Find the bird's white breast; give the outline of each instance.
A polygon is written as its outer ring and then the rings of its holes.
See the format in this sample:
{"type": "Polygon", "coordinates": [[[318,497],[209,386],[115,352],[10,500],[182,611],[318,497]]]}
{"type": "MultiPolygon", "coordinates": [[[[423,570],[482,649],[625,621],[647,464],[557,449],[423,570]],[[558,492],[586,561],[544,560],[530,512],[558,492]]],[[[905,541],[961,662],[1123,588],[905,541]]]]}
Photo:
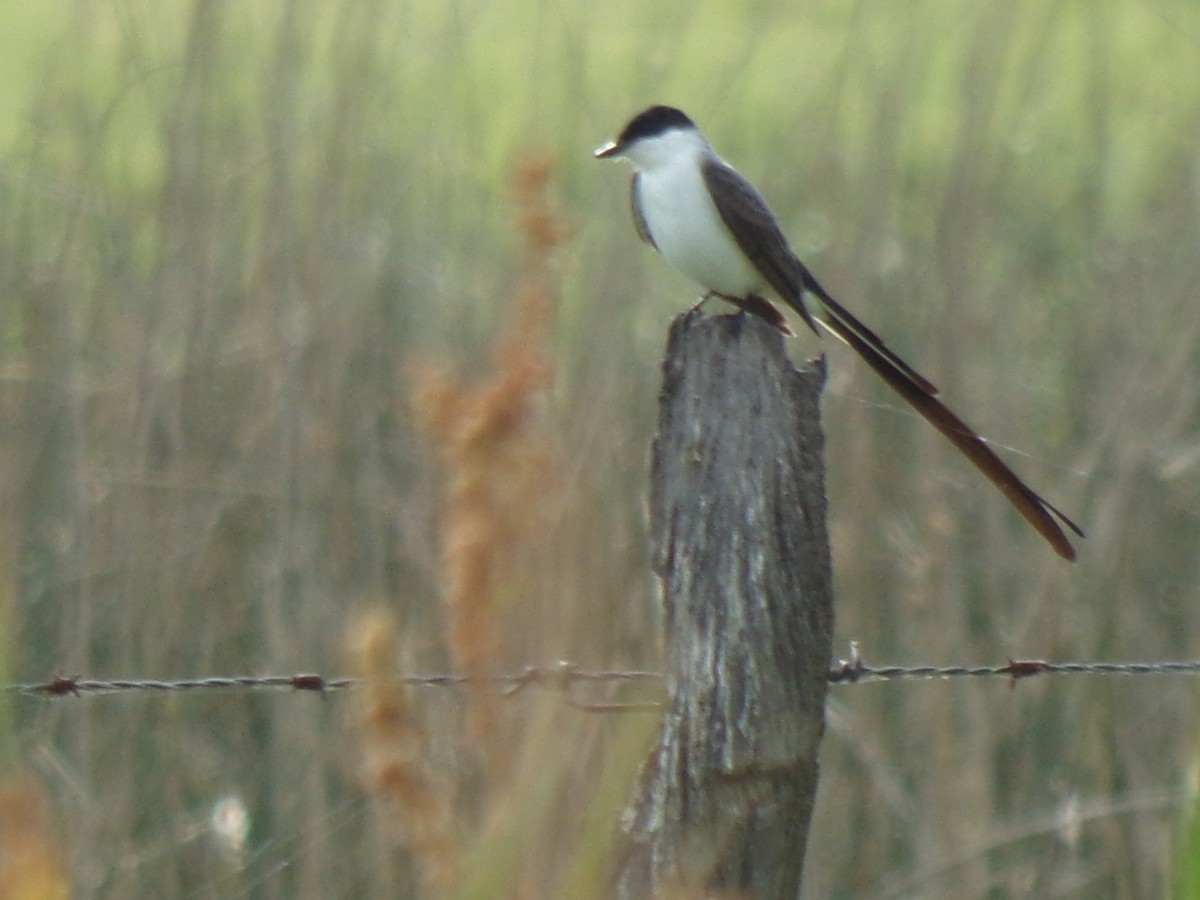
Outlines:
{"type": "Polygon", "coordinates": [[[706,289],[737,298],[763,290],[762,277],[740,250],[718,213],[704,180],[699,159],[685,155],[641,171],[639,178],[639,200],[643,218],[655,245],[671,266],[706,289]]]}

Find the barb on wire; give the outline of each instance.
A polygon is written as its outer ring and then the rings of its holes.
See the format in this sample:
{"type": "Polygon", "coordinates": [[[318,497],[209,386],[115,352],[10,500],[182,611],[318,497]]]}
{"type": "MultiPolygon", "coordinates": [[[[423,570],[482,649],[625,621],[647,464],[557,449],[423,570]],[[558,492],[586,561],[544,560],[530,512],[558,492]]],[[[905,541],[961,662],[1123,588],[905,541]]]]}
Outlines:
{"type": "MultiPolygon", "coordinates": [[[[1104,674],[1137,675],[1200,674],[1200,660],[1145,662],[1077,662],[1055,663],[1042,660],[1009,660],[1002,666],[875,666],[866,664],[856,642],[851,642],[849,658],[839,661],[829,670],[828,681],[837,684],[914,679],[983,678],[1001,677],[1013,682],[1030,677],[1051,674],[1104,674]]],[[[0,693],[55,697],[132,692],[170,692],[240,690],[285,690],[320,694],[361,687],[369,680],[355,677],[329,677],[311,672],[286,675],[215,676],[191,679],[101,679],[56,675],[46,682],[0,685],[0,693]]],[[[534,687],[560,692],[573,707],[590,712],[622,712],[661,709],[659,702],[583,701],[574,695],[580,684],[643,682],[662,682],[665,678],[661,672],[642,670],[586,670],[563,660],[553,666],[529,666],[517,673],[474,678],[451,674],[408,675],[395,680],[412,687],[457,687],[470,684],[496,687],[504,696],[514,696],[534,687]]]]}

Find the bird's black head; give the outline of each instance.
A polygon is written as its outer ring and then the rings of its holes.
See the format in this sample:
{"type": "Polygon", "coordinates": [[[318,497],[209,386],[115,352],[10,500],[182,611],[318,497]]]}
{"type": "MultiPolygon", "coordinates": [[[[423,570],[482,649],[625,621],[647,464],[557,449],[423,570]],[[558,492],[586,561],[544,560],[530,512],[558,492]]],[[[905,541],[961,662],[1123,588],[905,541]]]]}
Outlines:
{"type": "Polygon", "coordinates": [[[657,104],[637,114],[624,128],[616,142],[620,145],[626,145],[640,139],[660,135],[672,129],[696,128],[694,124],[688,116],[677,108],[657,104]]]}
{"type": "Polygon", "coordinates": [[[695,129],[695,125],[686,114],[674,107],[657,105],[640,112],[624,128],[616,141],[606,144],[595,151],[594,155],[598,158],[610,158],[622,156],[629,147],[641,140],[658,136],[675,129],[695,129]]]}

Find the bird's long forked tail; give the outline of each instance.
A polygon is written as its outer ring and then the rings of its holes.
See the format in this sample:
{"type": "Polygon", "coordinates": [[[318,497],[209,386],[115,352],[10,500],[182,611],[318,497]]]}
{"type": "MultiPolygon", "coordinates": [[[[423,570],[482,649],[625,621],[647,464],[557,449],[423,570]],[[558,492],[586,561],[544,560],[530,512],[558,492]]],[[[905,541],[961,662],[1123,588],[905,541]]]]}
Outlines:
{"type": "Polygon", "coordinates": [[[935,397],[936,388],[895,356],[878,338],[821,290],[820,295],[827,314],[817,320],[834,335],[846,343],[924,418],[949,440],[1005,495],[1018,511],[1049,543],[1058,555],[1073,562],[1077,554],[1059,522],[1081,538],[1085,535],[1071,519],[1025,484],[995,453],[979,435],[935,397]]]}

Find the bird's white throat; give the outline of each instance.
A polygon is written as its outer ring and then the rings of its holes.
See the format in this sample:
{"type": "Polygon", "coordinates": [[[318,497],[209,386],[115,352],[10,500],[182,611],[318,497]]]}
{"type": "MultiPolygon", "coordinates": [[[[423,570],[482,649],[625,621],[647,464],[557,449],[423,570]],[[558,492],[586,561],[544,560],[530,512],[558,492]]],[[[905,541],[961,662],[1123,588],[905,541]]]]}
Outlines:
{"type": "Polygon", "coordinates": [[[627,151],[627,156],[639,171],[638,199],[641,214],[655,245],[670,265],[705,289],[736,297],[761,292],[764,286],[762,276],[741,250],[718,213],[703,175],[703,165],[715,156],[699,132],[688,130],[672,130],[664,134],[640,141],[627,151]]]}

